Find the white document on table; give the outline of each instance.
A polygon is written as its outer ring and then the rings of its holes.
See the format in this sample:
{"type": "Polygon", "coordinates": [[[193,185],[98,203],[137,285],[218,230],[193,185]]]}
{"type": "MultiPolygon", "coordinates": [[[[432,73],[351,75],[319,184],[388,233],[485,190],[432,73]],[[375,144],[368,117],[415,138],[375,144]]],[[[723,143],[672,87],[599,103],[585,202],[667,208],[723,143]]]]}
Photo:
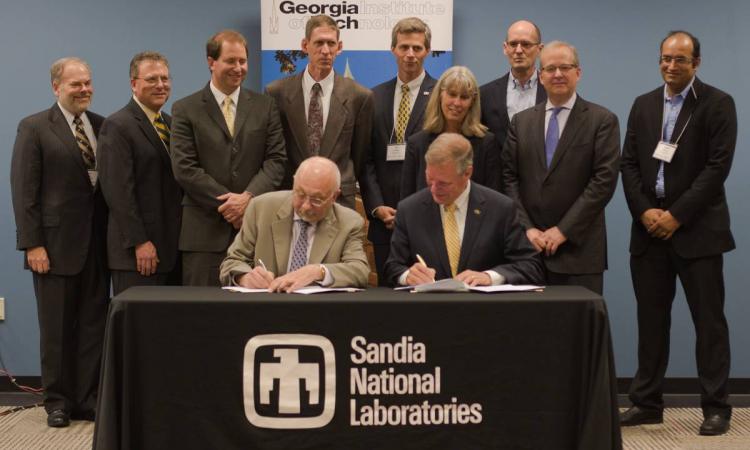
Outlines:
{"type": "Polygon", "coordinates": [[[262,292],[268,293],[268,289],[260,288],[247,288],[239,286],[226,286],[221,289],[226,290],[233,292],[246,293],[264,293],[262,292]]]}
{"type": "Polygon", "coordinates": [[[334,292],[354,292],[363,291],[364,289],[350,287],[338,288],[331,288],[320,286],[308,286],[296,290],[291,293],[307,295],[321,293],[334,292]]]}

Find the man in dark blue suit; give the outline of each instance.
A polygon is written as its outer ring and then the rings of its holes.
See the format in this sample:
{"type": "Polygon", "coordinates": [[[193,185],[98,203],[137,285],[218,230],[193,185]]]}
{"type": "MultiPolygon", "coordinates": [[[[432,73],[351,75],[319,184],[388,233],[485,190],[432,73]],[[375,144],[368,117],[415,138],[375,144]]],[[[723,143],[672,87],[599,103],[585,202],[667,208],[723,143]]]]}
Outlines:
{"type": "Polygon", "coordinates": [[[428,25],[416,17],[401,19],[393,28],[391,46],[398,68],[398,76],[373,88],[374,102],[374,113],[372,135],[372,143],[360,185],[365,209],[369,218],[368,238],[373,245],[379,284],[385,286],[384,268],[390,249],[390,243],[399,195],[402,167],[405,154],[405,143],[407,138],[422,129],[424,111],[430,94],[436,82],[423,68],[424,59],[429,55],[431,46],[431,31],[428,25]]]}
{"type": "Polygon", "coordinates": [[[471,285],[524,284],[542,284],[544,279],[542,264],[536,251],[527,239],[518,219],[517,209],[511,199],[486,187],[471,182],[473,154],[469,141],[458,133],[442,133],[431,145],[425,156],[427,164],[426,177],[428,187],[399,202],[390,255],[385,268],[386,280],[393,285],[415,285],[446,278],[455,278],[471,285]]]}

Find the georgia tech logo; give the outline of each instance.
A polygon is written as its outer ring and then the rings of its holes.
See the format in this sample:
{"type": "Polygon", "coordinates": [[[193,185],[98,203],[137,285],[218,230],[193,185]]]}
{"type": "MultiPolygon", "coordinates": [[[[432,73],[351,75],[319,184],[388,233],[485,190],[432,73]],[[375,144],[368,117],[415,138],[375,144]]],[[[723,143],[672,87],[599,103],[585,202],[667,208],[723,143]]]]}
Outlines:
{"type": "Polygon", "coordinates": [[[248,341],[245,347],[243,369],[243,387],[245,414],[251,424],[258,427],[277,429],[300,429],[319,428],[326,425],[332,420],[335,409],[335,353],[332,343],[324,336],[304,334],[269,334],[255,336],[248,341]]]}

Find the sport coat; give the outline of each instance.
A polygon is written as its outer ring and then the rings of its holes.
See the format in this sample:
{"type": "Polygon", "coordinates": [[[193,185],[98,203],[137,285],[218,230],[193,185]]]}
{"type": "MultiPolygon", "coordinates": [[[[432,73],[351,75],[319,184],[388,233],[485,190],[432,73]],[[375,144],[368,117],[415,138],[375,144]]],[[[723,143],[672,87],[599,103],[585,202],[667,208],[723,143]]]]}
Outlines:
{"type": "MultiPolygon", "coordinates": [[[[681,224],[670,240],[677,254],[684,258],[695,258],[720,254],[736,248],[730,228],[730,220],[724,185],[730,170],[735,148],[737,132],[736,108],[733,98],[725,92],[704,83],[696,78],[677,119],[672,137],[672,143],[682,134],[672,161],[664,164],[665,194],[663,209],[668,210],[681,224]]],[[[631,110],[623,149],[622,172],[624,191],[633,218],[630,247],[631,254],[639,255],[646,251],[651,239],[639,218],[648,209],[657,207],[655,186],[659,163],[652,155],[662,136],[662,116],[664,108],[664,87],[662,86],[635,99],[631,110]]]]}
{"type": "MultiPolygon", "coordinates": [[[[182,191],[174,178],[168,149],[160,138],[149,118],[135,100],[131,99],[127,105],[107,118],[102,126],[98,146],[99,178],[104,196],[109,208],[107,240],[108,260],[110,269],[136,272],[135,246],[151,240],[157,250],[158,259],[157,273],[168,273],[173,269],[178,257],[178,240],[180,232],[182,191]]],[[[171,116],[161,113],[167,125],[171,127],[171,116]]]]}
{"type": "MultiPolygon", "coordinates": [[[[368,229],[368,239],[375,244],[389,244],[392,232],[386,228],[383,222],[371,216],[371,212],[376,208],[383,205],[395,208],[400,198],[400,186],[403,161],[387,161],[387,147],[391,141],[395,139],[393,114],[395,89],[398,82],[396,77],[373,88],[374,108],[372,138],[364,173],[360,181],[360,187],[365,210],[371,219],[368,229]]],[[[411,112],[404,135],[405,139],[422,129],[424,111],[431,92],[437,81],[426,72],[411,112]]]]}
{"type": "MultiPolygon", "coordinates": [[[[488,127],[495,136],[499,148],[503,147],[507,134],[507,130],[510,124],[507,108],[507,87],[510,80],[510,73],[508,72],[503,76],[480,86],[481,113],[481,122],[488,127]]],[[[535,105],[546,101],[547,97],[545,89],[541,83],[537,82],[537,88],[535,105]]]]}
{"type": "Polygon", "coordinates": [[[235,193],[250,192],[254,197],[278,189],[283,178],[286,161],[283,134],[276,105],[272,98],[246,89],[240,90],[235,120],[234,137],[229,132],[223,115],[208,84],[205,88],[174,103],[170,147],[175,178],[184,190],[182,224],[179,243],[180,250],[195,252],[222,252],[226,250],[236,233],[232,225],[225,220],[216,209],[223,203],[215,198],[229,192],[235,193]]]}
{"type": "Polygon", "coordinates": [[[541,103],[514,116],[503,151],[504,191],[519,204],[521,222],[526,230],[533,227],[543,230],[557,226],[567,239],[552,256],[544,258],[546,266],[552,272],[568,274],[591,274],[603,272],[606,268],[606,234],[604,209],[615,191],[618,176],[620,151],[618,119],[613,113],[578,96],[568,118],[549,168],[546,167],[545,144],[545,104],[541,103]]]}
{"type": "MultiPolygon", "coordinates": [[[[325,129],[321,140],[319,156],[325,157],[336,163],[341,173],[341,194],[339,202],[354,209],[357,178],[363,169],[367,150],[370,145],[373,108],[372,91],[349,79],[334,73],[334,84],[325,129]]],[[[307,122],[302,84],[303,72],[272,82],[267,87],[267,93],[276,99],[279,108],[289,162],[282,188],[291,190],[293,174],[302,162],[313,154],[308,147],[307,138],[307,122]]]]}
{"type": "MultiPolygon", "coordinates": [[[[221,266],[220,278],[223,285],[231,285],[234,277],[249,272],[262,260],[268,270],[278,276],[286,274],[292,242],[294,214],[291,191],[278,191],[261,196],[251,202],[244,218],[242,228],[231,245],[221,266]]],[[[333,278],[332,287],[366,287],[368,279],[369,268],[363,246],[363,219],[354,210],[335,203],[325,217],[318,223],[308,258],[308,264],[323,264],[329,271],[333,278]]]]}
{"type": "MultiPolygon", "coordinates": [[[[544,284],[544,274],[541,262],[536,251],[527,239],[525,233],[518,220],[517,209],[510,198],[472,181],[469,196],[468,208],[457,273],[467,270],[483,271],[493,270],[505,277],[507,284],[544,284]]],[[[429,189],[423,189],[399,202],[389,258],[385,267],[386,279],[393,285],[398,284],[398,278],[417,261],[416,254],[422,256],[428,265],[436,270],[435,280],[451,277],[449,259],[445,243],[440,208],[434,201],[429,189]]]]}
{"type": "MultiPolygon", "coordinates": [[[[107,209],[98,183],[92,187],[84,161],[74,136],[59,106],[55,103],[51,108],[23,119],[19,124],[11,164],[11,190],[17,230],[17,250],[25,250],[39,246],[45,246],[49,258],[51,275],[76,275],[82,271],[89,252],[89,247],[95,238],[103,244],[94,247],[102,252],[96,256],[103,265],[106,260],[104,245],[106,229],[107,209]]],[[[86,114],[97,136],[104,118],[87,110],[86,114]]],[[[29,267],[24,257],[24,266],[29,267]]]]}
{"type": "MultiPolygon", "coordinates": [[[[401,176],[400,198],[403,199],[427,186],[425,173],[426,167],[425,155],[430,145],[439,135],[423,129],[409,138],[407,142],[406,155],[401,176]]],[[[467,138],[471,144],[473,151],[473,172],[470,180],[499,192],[501,188],[501,147],[498,147],[495,137],[491,132],[486,132],[485,136],[481,137],[473,136],[467,138]]]]}

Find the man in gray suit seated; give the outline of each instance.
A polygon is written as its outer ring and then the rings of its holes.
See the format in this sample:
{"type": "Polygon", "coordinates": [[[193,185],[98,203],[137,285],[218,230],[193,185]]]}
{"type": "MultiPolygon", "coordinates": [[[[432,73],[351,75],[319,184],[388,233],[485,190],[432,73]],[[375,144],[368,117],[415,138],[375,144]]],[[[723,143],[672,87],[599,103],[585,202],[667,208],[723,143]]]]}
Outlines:
{"type": "Polygon", "coordinates": [[[329,287],[365,287],[370,269],[363,248],[363,219],[353,210],[334,203],[340,194],[341,176],[336,164],[324,157],[311,157],[301,163],[294,176],[293,190],[268,193],[253,200],[246,212],[242,226],[221,266],[221,280],[224,285],[238,285],[249,288],[265,288],[273,292],[289,292],[314,283],[329,287]]]}

